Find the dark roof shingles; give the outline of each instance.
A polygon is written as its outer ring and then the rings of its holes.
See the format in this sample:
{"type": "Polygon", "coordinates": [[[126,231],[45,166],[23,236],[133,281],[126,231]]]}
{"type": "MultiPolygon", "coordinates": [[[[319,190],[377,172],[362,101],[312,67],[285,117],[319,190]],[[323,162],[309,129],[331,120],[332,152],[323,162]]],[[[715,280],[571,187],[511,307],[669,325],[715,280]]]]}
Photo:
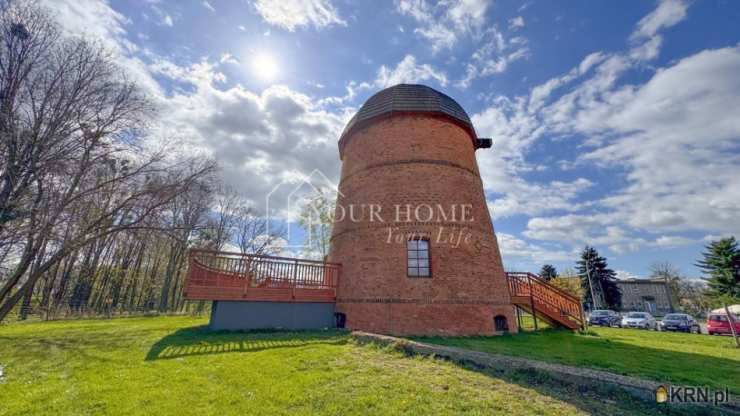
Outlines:
{"type": "Polygon", "coordinates": [[[465,125],[474,136],[474,130],[469,117],[463,108],[452,98],[427,86],[415,84],[400,84],[382,90],[369,98],[347,125],[342,134],[342,139],[358,123],[389,113],[398,112],[425,112],[440,113],[453,118],[465,125]]]}

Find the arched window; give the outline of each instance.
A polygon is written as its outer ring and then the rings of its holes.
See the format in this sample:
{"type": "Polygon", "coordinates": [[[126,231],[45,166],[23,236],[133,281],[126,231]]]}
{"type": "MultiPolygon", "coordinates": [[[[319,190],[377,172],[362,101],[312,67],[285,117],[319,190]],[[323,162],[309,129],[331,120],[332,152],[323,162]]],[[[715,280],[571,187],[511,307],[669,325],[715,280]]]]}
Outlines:
{"type": "Polygon", "coordinates": [[[431,271],[429,243],[428,239],[415,238],[407,241],[407,273],[408,277],[431,277],[431,271]]]}

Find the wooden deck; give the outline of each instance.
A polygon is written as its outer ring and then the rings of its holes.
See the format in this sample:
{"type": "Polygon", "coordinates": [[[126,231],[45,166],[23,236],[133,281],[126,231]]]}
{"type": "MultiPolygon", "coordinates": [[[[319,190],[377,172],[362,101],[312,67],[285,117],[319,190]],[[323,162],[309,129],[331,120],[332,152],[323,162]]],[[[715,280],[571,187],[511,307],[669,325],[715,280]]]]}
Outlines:
{"type": "MultiPolygon", "coordinates": [[[[185,287],[185,298],[189,300],[218,301],[322,302],[335,302],[337,286],[341,272],[341,264],[281,257],[201,250],[191,250],[189,254],[189,267],[185,287]]],[[[583,328],[584,322],[580,300],[530,273],[507,273],[507,277],[511,300],[514,305],[554,324],[572,329],[583,328]]]]}
{"type": "Polygon", "coordinates": [[[334,302],[336,298],[336,289],[341,271],[341,265],[332,263],[281,257],[201,250],[191,250],[189,256],[189,266],[185,289],[185,298],[189,300],[269,301],[276,302],[334,302]]]}

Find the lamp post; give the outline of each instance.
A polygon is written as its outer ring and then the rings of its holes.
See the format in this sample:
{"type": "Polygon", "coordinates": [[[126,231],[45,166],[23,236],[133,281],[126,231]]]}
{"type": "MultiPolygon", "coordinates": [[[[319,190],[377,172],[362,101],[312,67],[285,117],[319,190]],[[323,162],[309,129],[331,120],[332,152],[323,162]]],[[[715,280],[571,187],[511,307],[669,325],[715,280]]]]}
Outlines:
{"type": "Polygon", "coordinates": [[[587,278],[591,295],[592,301],[592,310],[597,309],[597,301],[595,296],[592,281],[591,283],[590,270],[591,258],[589,254],[587,254],[586,265],[586,270],[587,278]]]}

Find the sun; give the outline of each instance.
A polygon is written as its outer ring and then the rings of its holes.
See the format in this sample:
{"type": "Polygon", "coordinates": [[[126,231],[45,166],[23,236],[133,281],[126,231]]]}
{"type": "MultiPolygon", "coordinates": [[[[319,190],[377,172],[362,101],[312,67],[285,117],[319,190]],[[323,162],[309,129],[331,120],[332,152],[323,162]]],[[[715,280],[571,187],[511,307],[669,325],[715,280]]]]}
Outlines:
{"type": "Polygon", "coordinates": [[[279,69],[278,65],[276,61],[271,55],[264,53],[257,53],[253,58],[251,62],[252,69],[255,74],[259,77],[265,80],[269,80],[273,79],[278,75],[279,69]]]}

